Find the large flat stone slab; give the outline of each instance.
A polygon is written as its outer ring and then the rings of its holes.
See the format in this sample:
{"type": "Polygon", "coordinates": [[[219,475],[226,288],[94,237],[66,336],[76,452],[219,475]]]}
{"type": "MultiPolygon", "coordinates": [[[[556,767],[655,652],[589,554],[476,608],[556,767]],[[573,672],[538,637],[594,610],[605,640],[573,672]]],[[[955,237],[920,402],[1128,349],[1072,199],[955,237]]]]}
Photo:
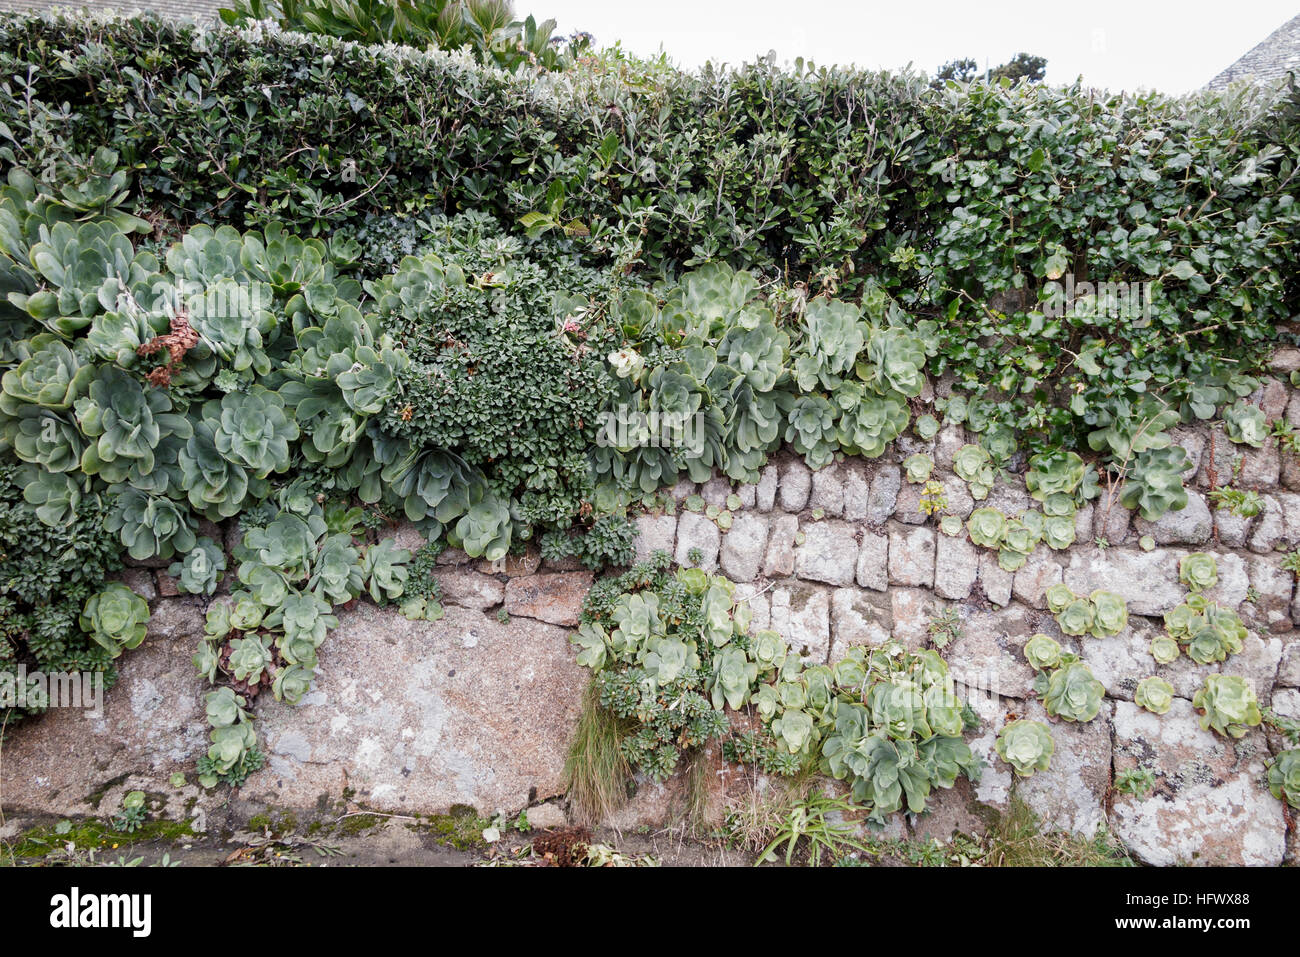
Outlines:
{"type": "Polygon", "coordinates": [[[0,756],[0,807],[8,814],[27,812],[74,816],[108,816],[117,811],[122,793],[136,788],[161,798],[165,816],[180,817],[200,790],[192,783],[178,790],[167,781],[174,771],[193,771],[195,758],[207,750],[207,729],[202,700],[207,687],[196,673],[191,660],[202,625],[202,614],[191,598],[165,600],[156,607],[144,643],[118,659],[119,677],[115,686],[104,693],[102,713],[76,708],[58,708],[8,729],[0,756]]]}
{"type": "Polygon", "coordinates": [[[1201,730],[1191,703],[1176,697],[1168,714],[1156,716],[1127,701],[1116,702],[1114,724],[1116,772],[1142,765],[1156,773],[1156,788],[1143,798],[1116,794],[1110,818],[1113,831],[1138,858],[1150,865],[1165,866],[1181,864],[1222,865],[1280,865],[1285,854],[1287,827],[1282,804],[1268,793],[1264,781],[1266,750],[1263,734],[1254,730],[1238,741],[1201,730]]]}
{"type": "Polygon", "coordinates": [[[291,808],[312,808],[323,794],[336,797],[348,787],[359,805],[386,812],[441,812],[456,804],[471,805],[481,812],[512,811],[561,792],[563,764],[588,676],[568,648],[568,629],[516,618],[505,624],[476,610],[451,607],[439,622],[410,622],[395,611],[362,604],[340,615],[340,626],[320,650],[321,671],[310,694],[296,707],[268,701],[257,709],[259,730],[268,759],[265,769],[250,777],[240,794],[243,798],[291,808]]]}

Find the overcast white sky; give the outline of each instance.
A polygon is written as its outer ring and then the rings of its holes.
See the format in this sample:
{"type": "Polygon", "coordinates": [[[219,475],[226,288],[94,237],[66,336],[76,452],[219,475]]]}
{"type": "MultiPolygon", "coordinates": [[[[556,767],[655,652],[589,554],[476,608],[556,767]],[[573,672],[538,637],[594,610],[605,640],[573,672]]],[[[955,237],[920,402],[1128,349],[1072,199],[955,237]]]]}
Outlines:
{"type": "Polygon", "coordinates": [[[819,64],[848,63],[871,68],[897,68],[910,62],[928,73],[950,58],[971,57],[983,67],[1000,64],[1022,50],[1048,58],[1047,81],[1066,84],[1081,74],[1088,84],[1115,90],[1144,88],[1179,94],[1199,88],[1300,10],[1300,0],[1181,0],[1060,0],[1034,3],[939,0],[780,0],[516,0],[517,10],[557,19],[559,34],[585,28],[602,46],[618,41],[635,53],[654,54],[662,47],[679,66],[696,67],[709,60],[739,63],[775,50],[782,62],[801,56],[819,64]]]}

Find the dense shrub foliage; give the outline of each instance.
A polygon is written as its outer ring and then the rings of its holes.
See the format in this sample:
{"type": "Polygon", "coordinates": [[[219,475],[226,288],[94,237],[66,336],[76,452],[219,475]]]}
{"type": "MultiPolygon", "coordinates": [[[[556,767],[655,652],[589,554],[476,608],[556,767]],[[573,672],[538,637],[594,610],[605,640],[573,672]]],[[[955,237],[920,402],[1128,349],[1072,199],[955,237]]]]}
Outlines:
{"type": "Polygon", "coordinates": [[[856,295],[871,281],[895,298],[909,321],[939,320],[929,371],[952,372],[964,397],[955,415],[1030,433],[1041,446],[1121,443],[1170,407],[1182,417],[1204,416],[1245,390],[1237,360],[1254,358],[1294,312],[1296,126],[1294,100],[1277,104],[1263,94],[1193,99],[1106,96],[1087,90],[977,83],[931,91],[922,77],[839,70],[787,72],[765,63],[690,76],[609,56],[565,73],[495,71],[453,54],[343,45],[331,39],[232,31],[202,32],[146,19],[112,24],[8,18],[0,22],[0,59],[9,157],[34,169],[62,154],[84,155],[111,141],[140,172],[143,206],[177,224],[205,221],[248,227],[277,222],[300,234],[329,235],[342,224],[356,229],[386,213],[490,211],[506,226],[568,231],[580,253],[600,263],[672,274],[710,260],[856,295]],[[1142,284],[1135,303],[1112,284],[1142,284]]]}
{"type": "MultiPolygon", "coordinates": [[[[1186,504],[1172,426],[1222,414],[1231,441],[1258,447],[1268,424],[1246,398],[1267,348],[1294,337],[1298,93],[1181,99],[981,82],[932,88],[919,76],[754,65],[688,74],[606,53],[558,73],[534,58],[365,46],[250,27],[209,31],[157,20],[0,16],[0,454],[2,670],[19,660],[102,668],[140,635],[139,607],[102,579],[119,557],[170,562],[186,591],[211,596],[226,577],[234,593],[216,602],[196,664],[215,684],[205,779],[237,782],[260,764],[248,704],[263,687],[290,701],[306,692],[336,607],[365,594],[429,618],[441,613],[435,592],[410,582],[409,554],[374,536],[375,526],[404,515],[434,541],[494,560],[536,537],[547,556],[626,564],[632,551],[625,507],[682,477],[750,480],[783,443],[820,468],[838,455],[879,456],[908,428],[929,439],[943,422],[965,424],[980,440],[961,449],[953,468],[981,500],[1002,468],[1021,468],[1040,511],[976,510],[965,531],[1013,570],[1041,543],[1070,546],[1075,508],[1098,494],[1103,472],[1122,487],[1120,500],[1149,519],[1186,504]],[[204,523],[238,519],[242,533],[229,561],[204,523]],[[684,441],[654,442],[653,421],[686,425],[684,441]]],[[[778,718],[740,750],[782,766],[818,753],[877,808],[916,804],[968,767],[951,705],[915,717],[940,732],[906,738],[925,774],[896,793],[869,718],[836,675],[791,672],[765,691],[755,685],[743,628],[683,656],[641,605],[631,612],[674,657],[634,662],[707,683],[690,741],[722,733],[713,712],[752,694],[778,718]]],[[[945,688],[936,657],[854,660],[871,684],[945,688]]],[[[714,583],[665,578],[674,635],[723,608],[714,583]]],[[[656,776],[671,770],[679,714],[650,722],[626,757],[656,776]]],[[[1113,634],[1125,609],[1096,595],[1071,601],[1072,633],[1113,634]]],[[[1087,674],[1060,666],[1044,692],[1079,721],[1093,709],[1087,674]]],[[[620,714],[644,713],[626,677],[603,679],[602,700],[620,714]]],[[[1027,770],[1041,760],[1031,731],[1014,748],[1027,770]]],[[[914,456],[908,478],[924,483],[930,466],[914,456]]]]}
{"type": "Polygon", "coordinates": [[[113,683],[112,654],[78,625],[84,604],[93,596],[109,572],[120,567],[118,542],[105,528],[106,509],[101,501],[80,503],[66,522],[51,528],[38,518],[36,508],[22,499],[22,472],[29,469],[0,451],[0,701],[26,704],[14,716],[44,710],[42,688],[29,676],[20,695],[21,665],[28,676],[34,673],[103,672],[106,687],[113,683]]]}
{"type": "Polygon", "coordinates": [[[363,43],[396,43],[419,48],[435,47],[443,50],[469,49],[478,60],[510,68],[525,63],[550,69],[562,69],[572,65],[573,57],[588,50],[590,35],[579,33],[565,41],[552,36],[556,24],[553,19],[538,23],[532,15],[520,22],[509,0],[232,0],[231,7],[218,10],[222,21],[231,24],[271,19],[287,30],[320,34],[363,43]]]}

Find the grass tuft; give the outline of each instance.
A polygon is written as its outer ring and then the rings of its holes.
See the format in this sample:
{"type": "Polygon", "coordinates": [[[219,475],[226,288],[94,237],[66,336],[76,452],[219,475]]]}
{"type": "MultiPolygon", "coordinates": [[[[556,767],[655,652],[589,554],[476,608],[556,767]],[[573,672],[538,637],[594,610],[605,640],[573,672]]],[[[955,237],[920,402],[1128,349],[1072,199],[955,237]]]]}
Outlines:
{"type": "Polygon", "coordinates": [[[584,694],[576,731],[565,765],[566,788],[574,815],[582,823],[594,825],[603,821],[626,800],[631,770],[619,746],[623,730],[617,717],[599,706],[599,693],[593,680],[588,685],[584,694]]]}

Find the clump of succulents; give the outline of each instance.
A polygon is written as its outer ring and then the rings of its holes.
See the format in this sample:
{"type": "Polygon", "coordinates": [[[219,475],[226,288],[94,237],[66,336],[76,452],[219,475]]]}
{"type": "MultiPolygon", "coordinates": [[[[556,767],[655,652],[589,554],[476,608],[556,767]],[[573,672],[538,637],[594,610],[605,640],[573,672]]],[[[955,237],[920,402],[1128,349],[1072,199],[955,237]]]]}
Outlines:
{"type": "Polygon", "coordinates": [[[179,590],[189,594],[210,596],[214,594],[227,566],[225,551],[208,537],[202,537],[197,540],[195,547],[183,558],[172,564],[167,571],[172,578],[176,579],[179,590]]]}
{"type": "Polygon", "coordinates": [[[1194,594],[1165,614],[1165,630],[1198,665],[1224,661],[1229,655],[1241,652],[1248,632],[1238,615],[1233,610],[1208,600],[1202,595],[1194,594]]]}
{"type": "Polygon", "coordinates": [[[1256,448],[1262,448],[1269,435],[1265,414],[1261,408],[1242,399],[1223,410],[1224,430],[1230,440],[1238,444],[1243,444],[1256,448]]]}
{"type": "Polygon", "coordinates": [[[106,650],[116,659],[123,650],[137,648],[144,640],[150,615],[147,602],[122,583],[114,581],[87,599],[80,617],[80,626],[95,642],[106,650]]]}
{"type": "Polygon", "coordinates": [[[1075,595],[1068,586],[1059,583],[1048,588],[1045,595],[1049,610],[1056,616],[1057,622],[1063,633],[1073,636],[1090,635],[1097,638],[1103,638],[1120,633],[1126,627],[1128,619],[1127,606],[1121,595],[1100,589],[1096,590],[1086,597],[1075,595]]]}
{"type": "Polygon", "coordinates": [[[1039,542],[1041,535],[1041,514],[1028,510],[1018,518],[1007,520],[1000,540],[998,558],[999,566],[1006,571],[1015,571],[1022,567],[1039,542]]]}
{"type": "Polygon", "coordinates": [[[1196,691],[1192,700],[1193,707],[1200,712],[1199,723],[1203,730],[1212,729],[1221,735],[1237,738],[1243,737],[1251,727],[1259,726],[1262,719],[1255,692],[1245,678],[1238,676],[1212,674],[1207,676],[1202,687],[1196,691]]]}
{"type": "Polygon", "coordinates": [[[930,456],[920,453],[916,453],[907,457],[902,463],[908,483],[920,484],[928,481],[934,467],[934,461],[930,456]]]}
{"type": "Polygon", "coordinates": [[[1126,508],[1136,510],[1148,521],[1155,521],[1169,511],[1180,510],[1186,506],[1188,499],[1181,476],[1191,465],[1185,450],[1178,446],[1146,450],[1135,457],[1127,473],[1120,495],[1120,503],[1126,508]]]}
{"type": "Polygon", "coordinates": [[[1029,663],[1036,671],[1040,671],[1057,667],[1061,663],[1062,651],[1061,645],[1048,635],[1041,633],[1035,633],[1026,643],[1024,647],[1024,654],[1029,663]]]}
{"type": "Polygon", "coordinates": [[[981,508],[973,510],[967,521],[967,529],[973,543],[985,547],[993,548],[999,546],[1007,527],[1007,517],[999,510],[992,508],[981,508]]]}
{"type": "Polygon", "coordinates": [[[1181,653],[1180,647],[1176,640],[1166,634],[1154,636],[1150,644],[1150,652],[1154,660],[1159,664],[1169,664],[1178,659],[1181,653]]]}
{"type": "Polygon", "coordinates": [[[1094,609],[1092,626],[1089,633],[1094,637],[1101,638],[1118,634],[1126,627],[1128,620],[1127,606],[1123,597],[1115,593],[1099,589],[1092,592],[1089,597],[1094,609]]]}
{"type": "Polygon", "coordinates": [[[999,756],[1010,765],[1018,777],[1028,777],[1039,771],[1047,771],[1056,746],[1049,728],[1041,722],[1019,719],[1007,723],[995,742],[995,748],[999,756]]]}
{"type": "Polygon", "coordinates": [[[770,773],[791,774],[812,766],[850,784],[855,801],[869,810],[876,821],[904,807],[919,813],[932,789],[951,787],[959,775],[975,773],[979,762],[961,737],[975,717],[955,693],[955,683],[942,659],[933,651],[910,652],[892,642],[880,648],[853,647],[835,666],[804,664],[775,631],[748,632],[751,614],[726,580],[691,567],[670,574],[652,561],[592,590],[582,626],[571,637],[580,663],[592,669],[602,705],[629,722],[620,748],[634,768],[660,779],[676,766],[680,752],[726,732],[729,712],[750,705],[763,723],[762,730],[726,737],[723,748],[733,759],[753,763],[770,773]]]}
{"type": "Polygon", "coordinates": [[[1270,792],[1278,799],[1286,802],[1291,808],[1300,810],[1300,749],[1290,749],[1282,752],[1268,762],[1267,781],[1270,792]]]}
{"type": "Polygon", "coordinates": [[[994,471],[990,455],[982,446],[971,444],[963,445],[954,455],[953,464],[953,471],[968,484],[972,497],[978,501],[986,498],[994,483],[994,471]]]}
{"type": "Polygon", "coordinates": [[[1167,681],[1160,677],[1152,676],[1144,679],[1138,683],[1135,693],[1135,704],[1155,714],[1166,714],[1172,705],[1174,688],[1167,681]]]}
{"type": "Polygon", "coordinates": [[[1187,555],[1181,559],[1179,566],[1179,578],[1192,592],[1199,593],[1214,586],[1218,582],[1217,564],[1213,556],[1203,552],[1195,552],[1187,555]]]}
{"type": "Polygon", "coordinates": [[[1046,512],[1051,507],[1049,514],[1072,515],[1079,501],[1095,498],[1099,493],[1096,470],[1086,465],[1080,456],[1071,451],[1059,449],[1031,456],[1025,477],[1027,489],[1032,497],[1044,504],[1046,512]]]}
{"type": "Polygon", "coordinates": [[[1040,671],[1035,681],[1034,690],[1039,694],[1048,713],[1063,720],[1073,722],[1089,722],[1100,712],[1105,691],[1104,686],[1097,680],[1088,666],[1072,655],[1063,655],[1059,666],[1050,671],[1040,671]]]}

